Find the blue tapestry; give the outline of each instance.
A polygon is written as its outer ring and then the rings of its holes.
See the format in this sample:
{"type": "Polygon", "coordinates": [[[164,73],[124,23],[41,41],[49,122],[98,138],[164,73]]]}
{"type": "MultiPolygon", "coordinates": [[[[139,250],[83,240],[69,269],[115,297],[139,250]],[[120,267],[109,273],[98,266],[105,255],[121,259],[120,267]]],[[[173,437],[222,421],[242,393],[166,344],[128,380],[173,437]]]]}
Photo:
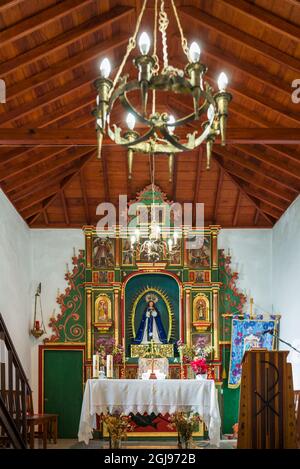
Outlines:
{"type": "Polygon", "coordinates": [[[273,350],[274,338],[272,334],[268,333],[262,334],[268,330],[275,330],[276,320],[271,320],[267,321],[261,320],[244,320],[232,319],[232,336],[230,361],[228,387],[231,388],[237,388],[240,384],[242,368],[242,359],[245,351],[254,347],[265,348],[268,350],[273,350]]]}

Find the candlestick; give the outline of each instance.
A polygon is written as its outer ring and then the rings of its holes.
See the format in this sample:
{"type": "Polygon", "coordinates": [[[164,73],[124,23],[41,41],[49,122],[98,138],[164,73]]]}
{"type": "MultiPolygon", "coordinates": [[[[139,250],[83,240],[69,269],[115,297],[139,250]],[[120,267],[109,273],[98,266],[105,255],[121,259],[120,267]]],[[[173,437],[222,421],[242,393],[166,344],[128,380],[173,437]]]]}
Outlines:
{"type": "Polygon", "coordinates": [[[69,267],[67,262],[66,265],[66,273],[69,273],[69,267]]]}
{"type": "Polygon", "coordinates": [[[106,371],[107,378],[113,378],[113,355],[107,355],[106,360],[106,366],[107,370],[106,371]]]}
{"type": "Polygon", "coordinates": [[[94,354],[93,357],[93,378],[99,378],[99,356],[98,354],[94,354]]]}
{"type": "Polygon", "coordinates": [[[61,296],[60,295],[60,289],[58,287],[57,292],[57,297],[61,296]]]}
{"type": "Polygon", "coordinates": [[[76,257],[76,251],[74,246],[73,249],[73,257],[76,257]]]}

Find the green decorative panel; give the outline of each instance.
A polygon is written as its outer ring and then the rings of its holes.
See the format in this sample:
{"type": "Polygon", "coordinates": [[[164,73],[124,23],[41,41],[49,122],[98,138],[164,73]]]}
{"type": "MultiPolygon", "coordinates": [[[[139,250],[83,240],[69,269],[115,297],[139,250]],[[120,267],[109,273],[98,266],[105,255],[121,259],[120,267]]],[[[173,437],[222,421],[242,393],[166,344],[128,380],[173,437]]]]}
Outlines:
{"type": "Polygon", "coordinates": [[[80,251],[78,256],[72,258],[73,266],[73,270],[65,275],[65,279],[69,282],[64,294],[60,294],[57,298],[57,302],[60,306],[61,313],[55,318],[50,319],[49,325],[52,329],[53,333],[49,339],[45,339],[44,343],[51,342],[57,342],[61,343],[68,342],[76,342],[81,343],[85,342],[85,294],[84,290],[85,274],[85,262],[84,251],[80,251]]]}

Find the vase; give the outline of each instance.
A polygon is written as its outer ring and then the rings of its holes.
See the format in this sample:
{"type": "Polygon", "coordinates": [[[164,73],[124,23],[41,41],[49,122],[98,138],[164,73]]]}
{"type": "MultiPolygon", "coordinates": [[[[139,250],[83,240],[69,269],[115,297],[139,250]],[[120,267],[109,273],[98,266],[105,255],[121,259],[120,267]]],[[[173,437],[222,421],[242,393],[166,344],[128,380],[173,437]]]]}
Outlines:
{"type": "Polygon", "coordinates": [[[120,449],[121,447],[121,439],[111,439],[111,448],[114,449],[120,449]]]}
{"type": "Polygon", "coordinates": [[[207,378],[207,373],[202,373],[204,374],[196,374],[196,379],[201,380],[206,380],[207,378]]]}

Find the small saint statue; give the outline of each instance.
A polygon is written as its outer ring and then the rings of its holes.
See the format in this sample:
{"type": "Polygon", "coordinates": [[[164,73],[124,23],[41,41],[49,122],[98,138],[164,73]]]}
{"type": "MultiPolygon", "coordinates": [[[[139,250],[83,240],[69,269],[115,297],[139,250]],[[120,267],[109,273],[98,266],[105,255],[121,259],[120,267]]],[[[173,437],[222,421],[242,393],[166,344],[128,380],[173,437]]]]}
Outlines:
{"type": "Polygon", "coordinates": [[[137,331],[136,336],[133,342],[137,344],[149,344],[152,342],[158,344],[167,344],[167,336],[163,326],[160,313],[158,308],[153,300],[149,300],[145,309],[142,316],[141,322],[137,331]]]}

